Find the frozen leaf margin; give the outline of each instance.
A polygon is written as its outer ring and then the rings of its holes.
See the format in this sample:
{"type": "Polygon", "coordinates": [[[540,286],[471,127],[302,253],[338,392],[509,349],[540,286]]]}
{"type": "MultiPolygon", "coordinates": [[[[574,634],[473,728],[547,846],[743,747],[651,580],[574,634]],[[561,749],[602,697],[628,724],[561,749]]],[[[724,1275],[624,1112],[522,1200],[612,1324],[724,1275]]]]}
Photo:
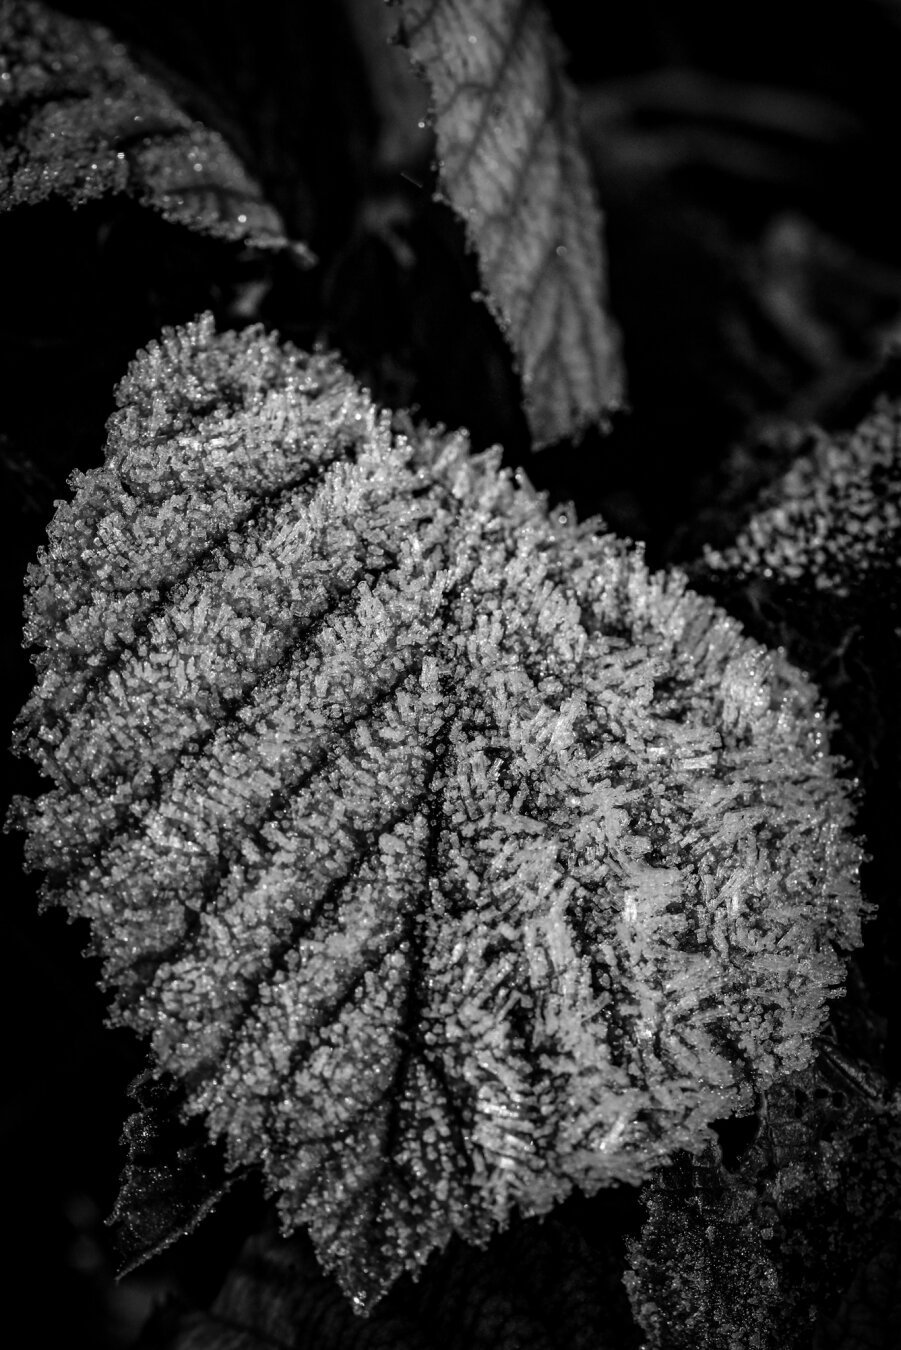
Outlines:
{"type": "Polygon", "coordinates": [[[582,146],[574,94],[564,74],[562,51],[542,7],[533,0],[501,0],[490,7],[473,0],[397,0],[403,39],[416,66],[424,72],[432,92],[440,188],[465,224],[470,243],[477,255],[487,303],[506,335],[520,368],[527,416],[537,447],[575,436],[622,405],[623,383],[618,334],[608,310],[601,218],[582,146]]]}
{"type": "Polygon", "coordinates": [[[678,574],[650,575],[637,548],[577,524],[499,468],[499,452],[470,456],[465,436],[397,432],[329,354],[307,355],[255,329],[217,336],[208,318],[167,334],[138,357],[120,388],[103,468],[75,476],[29,579],[27,640],[37,649],[38,686],[18,722],[17,740],[53,783],[36,803],[19,803],[29,864],[48,873],[43,897],[89,919],[119,1020],[150,1038],[157,1066],[185,1084],[187,1112],[204,1116],[233,1168],[261,1167],[287,1229],[307,1224],[321,1257],[362,1309],[455,1232],[479,1243],[516,1208],[539,1215],[572,1190],[640,1179],[676,1148],[700,1148],[710,1120],[746,1106],[753,1090],[803,1063],[842,973],[837,950],[859,942],[858,853],[813,688],[778,655],[766,653],[678,574]]]}
{"type": "Polygon", "coordinates": [[[302,261],[313,261],[305,246],[287,240],[281,219],[220,134],[187,116],[159,83],[138,68],[121,45],[102,27],[58,13],[35,0],[6,0],[0,8],[0,208],[36,204],[56,194],[76,206],[111,193],[131,194],[170,221],[207,235],[269,249],[290,248],[302,261]]]}

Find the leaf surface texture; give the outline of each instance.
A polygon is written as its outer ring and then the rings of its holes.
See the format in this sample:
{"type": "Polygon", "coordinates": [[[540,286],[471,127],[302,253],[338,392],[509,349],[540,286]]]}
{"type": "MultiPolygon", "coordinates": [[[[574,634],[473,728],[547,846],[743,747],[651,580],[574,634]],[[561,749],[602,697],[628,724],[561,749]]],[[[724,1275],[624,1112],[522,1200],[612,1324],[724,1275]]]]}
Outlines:
{"type": "Polygon", "coordinates": [[[90,920],[118,1020],[149,1037],[158,1067],[185,1084],[187,1113],[204,1117],[234,1168],[261,1167],[287,1231],[301,1224],[361,1308],[455,1233],[480,1244],[516,1210],[541,1215],[571,1191],[639,1180],[677,1148],[700,1148],[711,1120],[747,1106],[754,1089],[803,1064],[842,972],[839,950],[859,942],[858,852],[814,688],[778,654],[767,653],[678,573],[649,574],[639,549],[557,510],[502,468],[497,450],[472,457],[465,437],[393,425],[329,354],[307,355],[256,329],[218,336],[206,317],[141,352],[120,386],[103,468],[76,476],[29,577],[27,639],[36,650],[38,684],[18,723],[18,741],[51,781],[42,798],[19,806],[30,864],[47,872],[44,898],[90,920]]]}

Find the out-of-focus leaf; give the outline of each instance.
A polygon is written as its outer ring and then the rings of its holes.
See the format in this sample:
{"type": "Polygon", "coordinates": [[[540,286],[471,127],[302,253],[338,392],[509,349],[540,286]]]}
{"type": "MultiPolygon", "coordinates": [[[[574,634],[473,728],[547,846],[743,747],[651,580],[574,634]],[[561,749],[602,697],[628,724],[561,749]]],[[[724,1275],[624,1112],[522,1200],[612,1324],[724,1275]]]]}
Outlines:
{"type": "Polygon", "coordinates": [[[841,951],[859,943],[860,900],[850,804],[828,751],[815,689],[780,657],[746,640],[737,625],[675,574],[649,574],[639,548],[574,522],[499,468],[499,451],[471,457],[465,436],[395,429],[330,355],[308,356],[256,330],[218,336],[205,318],[147,348],[121,384],[103,468],[76,477],[29,577],[27,638],[37,650],[38,686],[19,720],[18,739],[53,785],[36,803],[19,802],[30,864],[49,873],[43,897],[89,919],[120,1022],[149,1036],[159,1067],[185,1083],[187,1112],[205,1115],[233,1167],[260,1166],[287,1228],[308,1225],[322,1259],[362,1308],[456,1233],[480,1244],[515,1211],[542,1215],[570,1192],[638,1180],[678,1147],[701,1147],[709,1122],[748,1104],[754,1090],[806,1062],[828,998],[842,983],[841,951]]]}
{"type": "Polygon", "coordinates": [[[126,1121],[122,1142],[128,1147],[128,1157],[115,1207],[108,1222],[113,1226],[120,1262],[120,1274],[124,1275],[191,1232],[204,1220],[233,1184],[234,1178],[226,1175],[220,1150],[213,1146],[198,1120],[183,1121],[179,1089],[145,1073],[131,1086],[130,1093],[139,1108],[126,1121]]]}
{"type": "Polygon", "coordinates": [[[58,13],[35,0],[6,0],[0,11],[0,208],[34,204],[56,194],[77,205],[109,193],[129,193],[161,213],[166,219],[216,237],[267,248],[292,248],[299,256],[310,258],[303,246],[288,241],[277,213],[262,197],[259,188],[218,133],[189,118],[158,81],[141,71],[106,29],[58,13]]]}
{"type": "MultiPolygon", "coordinates": [[[[729,1169],[712,1145],[700,1158],[683,1157],[659,1173],[645,1188],[646,1220],[640,1239],[632,1245],[627,1283],[636,1316],[648,1338],[648,1350],[808,1350],[816,1321],[829,1328],[842,1290],[847,1287],[863,1253],[879,1252],[900,1199],[901,1121],[880,1077],[864,1067],[832,1061],[827,1054],[818,1064],[766,1090],[759,1110],[757,1136],[729,1169]]],[[[871,1311],[871,1325],[880,1335],[860,1344],[889,1347],[890,1297],[871,1311]]]]}
{"type": "Polygon", "coordinates": [[[602,419],[623,402],[623,380],[616,327],[608,314],[601,218],[581,145],[575,97],[564,75],[562,52],[540,5],[533,0],[502,0],[487,7],[476,0],[399,0],[402,33],[413,60],[431,84],[441,190],[463,220],[478,259],[487,302],[508,338],[520,367],[528,417],[537,446],[561,440],[602,419]]]}
{"type": "MultiPolygon", "coordinates": [[[[738,47],[722,44],[723,71],[661,66],[578,89],[585,144],[605,211],[608,245],[615,262],[613,297],[628,360],[631,417],[616,429],[606,463],[616,464],[619,437],[627,435],[622,476],[629,496],[610,506],[611,518],[623,532],[661,540],[660,556],[673,560],[695,556],[705,541],[725,542],[734,536],[723,510],[724,494],[734,503],[734,461],[724,462],[724,446],[756,436],[761,418],[832,419],[877,368],[901,311],[901,274],[894,249],[881,251],[820,209],[818,198],[830,184],[829,201],[861,200],[860,178],[867,151],[868,122],[851,100],[808,87],[806,78],[763,84],[770,66],[766,59],[742,67],[747,79],[729,64],[738,47]]],[[[687,10],[671,16],[680,55],[689,60],[694,37],[682,29],[687,10]]],[[[857,219],[883,219],[886,208],[875,188],[872,211],[856,210],[857,219]]],[[[742,477],[754,495],[765,479],[754,471],[742,477]]]]}
{"type": "Polygon", "coordinates": [[[817,1326],[813,1350],[894,1350],[901,1342],[901,1234],[896,1223],[894,1232],[873,1255],[862,1261],[835,1315],[817,1326]]]}
{"type": "Polygon", "coordinates": [[[879,575],[890,576],[901,584],[901,405],[896,399],[882,398],[854,432],[831,435],[813,428],[810,434],[811,445],[786,473],[761,496],[751,520],[732,546],[721,551],[706,550],[703,566],[707,576],[730,576],[737,581],[760,580],[777,585],[801,585],[840,599],[870,587],[879,575]]]}
{"type": "Polygon", "coordinates": [[[373,152],[374,165],[382,176],[415,173],[426,168],[434,142],[428,122],[428,89],[412,68],[406,52],[393,40],[396,24],[384,0],[341,0],[355,42],[360,51],[379,128],[373,152]]]}
{"type": "Polygon", "coordinates": [[[357,1319],[334,1281],[323,1274],[306,1243],[280,1241],[272,1234],[250,1238],[209,1311],[185,1315],[164,1341],[165,1350],[295,1350],[296,1346],[309,1345],[317,1350],[435,1350],[436,1341],[411,1318],[377,1316],[371,1320],[357,1319]]]}
{"type": "Polygon", "coordinates": [[[279,1240],[273,1232],[251,1237],[208,1311],[186,1313],[149,1343],[153,1350],[240,1350],[273,1346],[315,1346],[315,1350],[630,1350],[638,1343],[617,1271],[605,1268],[602,1255],[570,1227],[552,1217],[542,1221],[519,1221],[512,1231],[497,1235],[483,1252],[456,1242],[431,1260],[419,1280],[404,1280],[365,1320],[355,1316],[335,1281],[320,1269],[308,1243],[302,1239],[279,1240]]]}

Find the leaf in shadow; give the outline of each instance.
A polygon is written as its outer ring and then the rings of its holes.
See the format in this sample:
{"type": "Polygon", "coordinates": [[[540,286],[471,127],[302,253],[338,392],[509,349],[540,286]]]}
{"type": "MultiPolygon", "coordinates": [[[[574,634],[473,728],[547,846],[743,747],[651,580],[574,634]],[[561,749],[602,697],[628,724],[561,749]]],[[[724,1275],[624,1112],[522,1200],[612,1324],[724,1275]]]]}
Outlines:
{"type": "Polygon", "coordinates": [[[740,581],[763,578],[775,585],[799,584],[840,601],[870,586],[882,576],[897,579],[901,529],[901,406],[897,400],[882,396],[856,430],[832,434],[813,427],[796,439],[803,450],[787,472],[761,495],[749,522],[733,544],[719,551],[707,548],[702,566],[705,575],[730,577],[740,581]]]}
{"type": "Polygon", "coordinates": [[[288,241],[277,213],[262,197],[259,188],[219,134],[184,114],[161,84],[139,69],[106,29],[59,14],[35,0],[9,0],[0,12],[0,202],[4,209],[37,203],[57,194],[76,206],[109,193],[127,193],[161,213],[166,219],[202,233],[263,248],[290,248],[299,257],[311,260],[304,246],[288,241]]]}
{"type": "MultiPolygon", "coordinates": [[[[894,255],[832,215],[829,203],[862,202],[861,189],[875,193],[870,210],[858,204],[856,221],[885,221],[875,172],[864,170],[873,125],[837,93],[802,88],[806,79],[766,82],[771,60],[790,60],[783,49],[760,58],[754,78],[669,64],[579,87],[584,142],[605,211],[607,243],[612,258],[611,299],[621,329],[629,376],[628,449],[640,507],[637,526],[624,516],[623,532],[680,531],[688,550],[663,554],[670,560],[695,553],[701,515],[709,532],[720,526],[723,491],[731,494],[733,463],[722,464],[723,449],[762,417],[831,419],[877,367],[901,311],[901,276],[894,255]]],[[[682,34],[675,46],[690,60],[693,41],[682,34]]],[[[727,65],[739,48],[723,42],[719,51],[727,65]]],[[[607,458],[615,463],[618,436],[627,430],[618,426],[607,458]]],[[[672,18],[677,32],[686,16],[672,18]]]]}
{"type": "Polygon", "coordinates": [[[604,1256],[564,1223],[551,1219],[518,1222],[509,1233],[497,1235],[484,1252],[455,1241],[430,1261],[420,1280],[404,1279],[366,1319],[357,1318],[334,1279],[320,1269],[308,1242],[301,1238],[285,1241],[268,1231],[250,1238],[209,1310],[189,1312],[161,1324],[147,1350],[222,1350],[227,1347],[315,1345],[316,1350],[560,1350],[626,1350],[637,1343],[622,1289],[608,1287],[604,1256]]]}
{"type": "Polygon", "coordinates": [[[746,1106],[754,1090],[804,1063],[843,971],[839,951],[859,944],[859,904],[850,802],[826,750],[815,689],[776,653],[766,653],[678,573],[650,575],[639,549],[557,510],[501,468],[499,450],[471,457],[466,437],[391,424],[330,354],[307,355],[255,329],[217,336],[207,316],[141,352],[120,386],[103,468],[76,476],[29,577],[27,639],[37,650],[38,686],[18,721],[17,741],[53,784],[35,803],[18,801],[29,864],[48,873],[43,898],[89,919],[120,1022],[149,1037],[158,1066],[185,1084],[187,1113],[205,1116],[233,1168],[261,1167],[286,1229],[308,1225],[320,1258],[362,1309],[456,1234],[479,1245],[514,1213],[542,1215],[571,1192],[639,1180],[678,1147],[699,1147],[710,1121],[746,1106]]]}
{"type": "Polygon", "coordinates": [[[334,1281],[322,1273],[309,1246],[301,1241],[281,1241],[272,1233],[250,1238],[208,1311],[183,1314],[172,1327],[162,1324],[151,1346],[163,1350],[290,1350],[301,1344],[315,1345],[316,1350],[433,1350],[436,1341],[407,1317],[378,1315],[365,1321],[356,1317],[334,1281]]]}
{"type": "MultiPolygon", "coordinates": [[[[815,1065],[776,1084],[762,1095],[754,1140],[726,1167],[725,1156],[712,1144],[696,1159],[685,1155],[663,1169],[643,1189],[647,1218],[640,1237],[631,1247],[627,1289],[651,1350],[808,1350],[814,1323],[823,1329],[823,1345],[846,1344],[831,1338],[842,1292],[851,1285],[844,1305],[853,1304],[866,1272],[854,1272],[874,1259],[873,1276],[892,1273],[880,1263],[889,1258],[891,1227],[899,1202],[898,1167],[901,1131],[898,1111],[878,1074],[847,1059],[829,1045],[815,1065]]],[[[891,1298],[871,1308],[873,1346],[890,1345],[891,1298]]]]}
{"type": "Polygon", "coordinates": [[[873,1255],[861,1261],[835,1315],[817,1326],[813,1350],[893,1350],[901,1341],[901,1234],[895,1224],[895,1230],[873,1255]]]}
{"type": "Polygon", "coordinates": [[[209,1215],[236,1180],[226,1174],[220,1149],[212,1145],[200,1121],[183,1119],[182,1096],[177,1086],[144,1072],[131,1086],[130,1093],[139,1108],[126,1121],[122,1141],[128,1148],[128,1157],[114,1210],[108,1221],[113,1228],[119,1263],[119,1275],[125,1275],[193,1230],[209,1215]]]}
{"type": "Polygon", "coordinates": [[[519,364],[530,425],[537,446],[576,435],[621,405],[624,388],[617,333],[607,305],[601,218],[581,144],[575,97],[564,75],[562,51],[540,5],[531,0],[503,0],[489,9],[475,2],[400,0],[401,32],[415,65],[423,71],[432,89],[440,188],[463,221],[479,261],[486,301],[508,339],[519,364]]]}

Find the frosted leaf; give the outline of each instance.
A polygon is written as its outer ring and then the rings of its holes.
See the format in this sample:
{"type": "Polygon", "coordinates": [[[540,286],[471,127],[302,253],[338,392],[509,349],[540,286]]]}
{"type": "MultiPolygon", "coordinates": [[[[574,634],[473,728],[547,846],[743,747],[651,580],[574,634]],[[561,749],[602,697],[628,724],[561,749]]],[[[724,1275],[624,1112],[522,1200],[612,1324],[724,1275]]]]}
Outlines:
{"type": "Polygon", "coordinates": [[[60,195],[75,206],[110,193],[128,193],[158,211],[168,220],[216,237],[269,248],[291,247],[300,257],[310,257],[303,245],[289,244],[278,215],[220,135],[186,115],[158,82],[140,70],[105,28],[60,14],[33,0],[6,0],[0,12],[0,205],[6,209],[60,195]]]}
{"type": "Polygon", "coordinates": [[[470,243],[478,257],[486,301],[508,339],[520,367],[527,415],[536,444],[543,445],[575,434],[622,405],[623,383],[618,333],[608,313],[601,219],[581,143],[574,95],[563,72],[563,54],[541,6],[532,0],[500,0],[489,8],[475,0],[398,0],[402,34],[414,63],[425,73],[432,92],[440,188],[465,224],[470,243]]]}
{"type": "Polygon", "coordinates": [[[790,664],[744,637],[738,625],[676,574],[649,574],[638,547],[575,523],[501,468],[499,451],[472,456],[463,434],[399,433],[329,354],[307,355],[255,329],[217,336],[207,316],[149,346],[120,385],[103,468],[75,476],[28,578],[27,639],[37,650],[38,685],[19,719],[17,739],[51,781],[42,798],[18,806],[30,866],[46,871],[45,899],[90,920],[118,1021],[149,1037],[159,1069],[184,1083],[188,1114],[204,1116],[233,1168],[260,1167],[287,1230],[307,1225],[321,1257],[362,1309],[455,1232],[479,1244],[513,1212],[541,1215],[571,1191],[640,1180],[675,1148],[701,1148],[709,1121],[747,1107],[752,1092],[803,1063],[843,973],[838,951],[859,943],[858,851],[849,834],[850,805],[826,748],[815,690],[790,664]]]}
{"type": "Polygon", "coordinates": [[[901,580],[901,403],[884,396],[853,432],[832,435],[814,428],[814,444],[761,499],[754,515],[733,546],[718,552],[708,548],[698,572],[705,578],[772,578],[779,583],[802,583],[833,596],[846,596],[850,589],[865,587],[875,573],[901,580]]]}

